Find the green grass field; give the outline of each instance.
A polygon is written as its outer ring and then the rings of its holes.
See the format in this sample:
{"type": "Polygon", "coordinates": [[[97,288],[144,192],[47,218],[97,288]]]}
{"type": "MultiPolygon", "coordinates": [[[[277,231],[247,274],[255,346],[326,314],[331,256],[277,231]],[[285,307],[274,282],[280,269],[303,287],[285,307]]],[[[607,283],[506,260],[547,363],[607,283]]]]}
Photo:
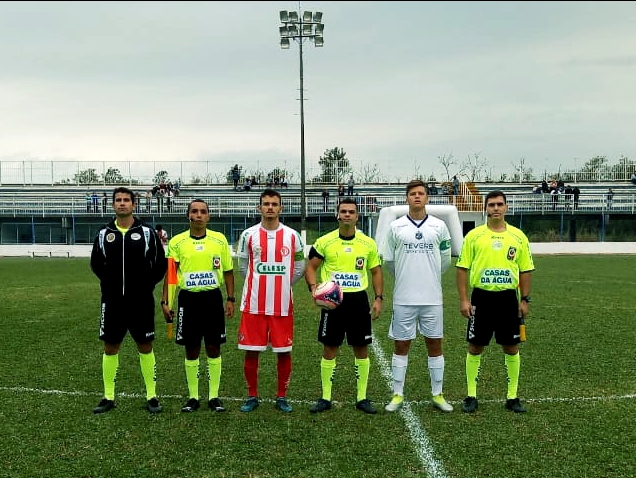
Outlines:
{"type": "MultiPolygon", "coordinates": [[[[465,392],[465,320],[459,315],[453,270],[445,274],[445,396],[456,407],[452,414],[442,414],[428,404],[430,389],[423,341],[420,337],[411,350],[405,393],[408,405],[397,415],[382,411],[390,395],[388,374],[393,347],[387,335],[391,306],[390,281],[387,277],[385,310],[375,325],[369,395],[381,412],[371,417],[354,409],[355,385],[352,351],[346,345],[341,348],[334,385],[335,409],[316,416],[308,410],[320,393],[319,364],[322,348],[316,339],[318,314],[302,281],[296,288],[296,329],[290,397],[295,410],[287,415],[274,410],[275,362],[271,351],[261,355],[260,392],[263,401],[257,410],[246,415],[238,410],[246,393],[242,367],[243,354],[236,347],[237,314],[228,324],[228,343],[224,346],[221,394],[229,411],[217,415],[204,408],[193,414],[181,414],[179,410],[187,398],[182,348],[165,339],[165,326],[157,307],[157,337],[158,390],[165,412],[153,417],[144,410],[145,396],[134,344],[128,335],[122,348],[117,386],[117,409],[103,415],[93,415],[92,410],[102,396],[101,369],[102,343],[97,339],[99,288],[86,259],[0,259],[3,281],[0,291],[0,435],[2,442],[0,477],[263,477],[635,477],[636,369],[634,313],[630,294],[634,294],[633,256],[535,256],[531,311],[527,324],[528,341],[522,345],[520,395],[529,411],[521,416],[504,410],[505,374],[501,349],[493,343],[485,350],[478,392],[481,408],[472,416],[459,411],[465,392]]],[[[207,397],[207,379],[201,379],[201,397],[207,397]]]]}

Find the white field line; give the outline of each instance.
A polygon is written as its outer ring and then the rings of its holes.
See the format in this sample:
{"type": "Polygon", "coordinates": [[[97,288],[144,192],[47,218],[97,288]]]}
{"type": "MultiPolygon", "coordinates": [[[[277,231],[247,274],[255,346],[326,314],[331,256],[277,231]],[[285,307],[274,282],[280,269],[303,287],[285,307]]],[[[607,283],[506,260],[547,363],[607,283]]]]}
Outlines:
{"type": "MultiPolygon", "coordinates": [[[[415,448],[416,453],[420,461],[425,468],[429,477],[434,478],[446,478],[447,475],[441,462],[436,459],[434,449],[427,434],[424,430],[415,414],[412,411],[410,402],[404,401],[400,413],[404,420],[415,448]]],[[[393,390],[393,383],[391,366],[386,357],[383,350],[376,339],[374,334],[371,347],[376,357],[381,373],[385,380],[389,390],[393,390]]]]}
{"type": "MultiPolygon", "coordinates": [[[[624,395],[614,395],[583,397],[555,397],[533,398],[523,398],[523,402],[532,403],[565,403],[585,401],[608,401],[636,399],[636,394],[626,394],[624,395]]],[[[73,396],[90,396],[101,397],[104,392],[97,391],[93,392],[75,391],[71,391],[25,387],[18,387],[0,386],[0,391],[23,393],[30,393],[46,395],[73,396]]],[[[145,397],[145,393],[116,392],[117,397],[128,398],[141,398],[145,397]]],[[[409,401],[405,400],[403,405],[418,406],[420,405],[427,406],[431,405],[429,401],[409,401]]],[[[315,400],[301,400],[287,399],[292,403],[313,405],[315,400]]],[[[159,398],[181,398],[186,399],[187,395],[177,395],[159,394],[159,398]]],[[[485,399],[479,398],[480,403],[497,403],[503,401],[500,399],[485,399]]],[[[222,397],[224,400],[241,402],[245,400],[245,397],[222,397]]],[[[269,402],[274,403],[275,399],[268,399],[260,398],[261,402],[269,402]]],[[[462,401],[446,400],[450,403],[460,405],[462,401]]],[[[336,399],[333,403],[339,403],[336,399]]]]}

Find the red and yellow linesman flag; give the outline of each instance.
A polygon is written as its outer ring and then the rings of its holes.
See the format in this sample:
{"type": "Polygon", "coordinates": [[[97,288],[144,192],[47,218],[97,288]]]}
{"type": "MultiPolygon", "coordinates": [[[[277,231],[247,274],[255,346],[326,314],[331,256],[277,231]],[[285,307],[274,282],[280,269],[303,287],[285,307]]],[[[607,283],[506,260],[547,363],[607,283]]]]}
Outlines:
{"type": "Polygon", "coordinates": [[[167,276],[168,292],[168,306],[170,310],[174,310],[175,302],[176,291],[178,283],[177,272],[177,266],[175,260],[172,258],[168,258],[167,276]]]}
{"type": "MultiPolygon", "coordinates": [[[[168,307],[170,311],[174,311],[176,292],[178,283],[177,272],[177,267],[176,263],[173,258],[168,258],[167,276],[168,294],[168,307]]],[[[167,323],[167,338],[172,340],[173,336],[173,322],[171,321],[167,323]]]]}

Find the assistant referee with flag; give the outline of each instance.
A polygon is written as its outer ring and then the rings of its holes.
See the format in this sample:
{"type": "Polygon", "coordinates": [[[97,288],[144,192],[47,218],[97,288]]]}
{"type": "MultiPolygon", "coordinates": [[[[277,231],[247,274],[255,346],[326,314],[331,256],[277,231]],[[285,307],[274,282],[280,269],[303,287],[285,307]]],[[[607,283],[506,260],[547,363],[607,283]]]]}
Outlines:
{"type": "Polygon", "coordinates": [[[505,193],[499,190],[488,193],[485,199],[486,224],[476,227],[465,236],[460,255],[456,263],[457,273],[457,286],[460,302],[460,313],[468,319],[466,335],[468,346],[466,362],[467,395],[462,405],[462,411],[473,414],[478,408],[477,385],[482,353],[494,334],[495,340],[504,350],[508,384],[505,408],[516,413],[526,412],[517,395],[520,370],[520,357],[519,350],[521,318],[525,318],[528,313],[530,300],[531,274],[534,266],[528,239],[523,232],[505,221],[505,215],[508,209],[505,193]],[[473,290],[469,297],[469,287],[473,290]]]}

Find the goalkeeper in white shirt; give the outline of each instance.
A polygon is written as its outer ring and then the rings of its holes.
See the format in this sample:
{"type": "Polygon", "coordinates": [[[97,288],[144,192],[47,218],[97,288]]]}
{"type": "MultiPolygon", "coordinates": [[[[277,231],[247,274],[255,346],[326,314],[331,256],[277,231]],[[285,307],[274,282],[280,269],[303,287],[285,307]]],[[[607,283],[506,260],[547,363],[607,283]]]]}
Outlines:
{"type": "Polygon", "coordinates": [[[394,342],[394,352],[392,359],[393,397],[384,409],[389,412],[396,412],[402,407],[404,399],[404,388],[410,347],[418,332],[424,336],[428,357],[428,365],[432,393],[431,404],[443,412],[450,412],[454,409],[443,397],[444,359],[442,346],[443,336],[443,298],[441,281],[442,275],[451,265],[451,237],[445,221],[427,214],[426,209],[428,197],[425,185],[421,180],[411,180],[406,187],[406,199],[409,209],[407,214],[391,222],[389,230],[381,245],[381,252],[384,265],[395,278],[393,296],[393,314],[388,335],[394,342]]]}

